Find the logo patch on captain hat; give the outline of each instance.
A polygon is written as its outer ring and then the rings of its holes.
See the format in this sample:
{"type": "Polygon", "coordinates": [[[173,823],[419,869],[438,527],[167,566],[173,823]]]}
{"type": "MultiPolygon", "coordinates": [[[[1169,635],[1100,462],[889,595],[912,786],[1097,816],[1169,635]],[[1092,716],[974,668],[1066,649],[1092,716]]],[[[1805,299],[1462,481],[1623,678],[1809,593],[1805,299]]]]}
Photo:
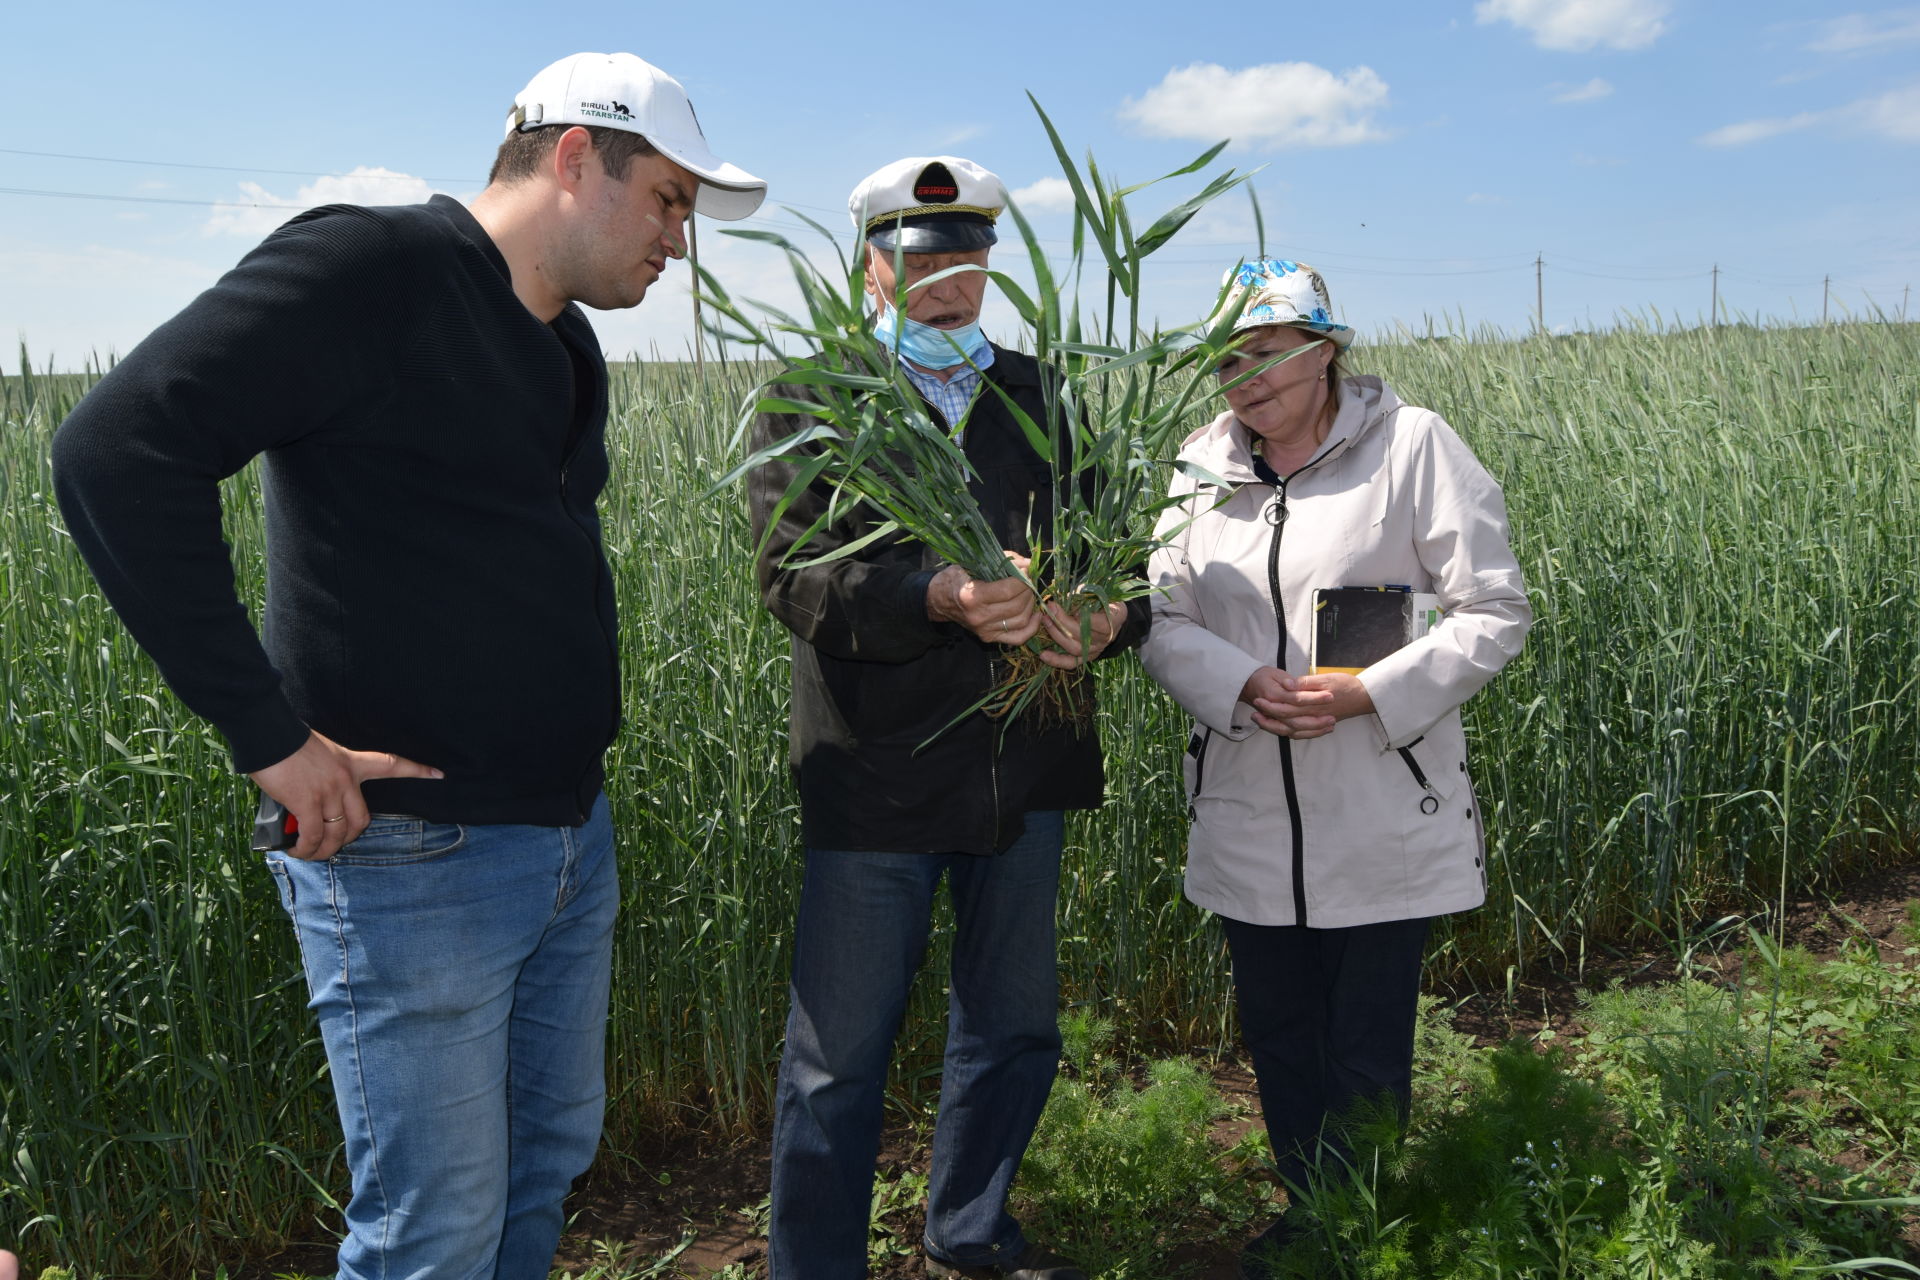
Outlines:
{"type": "Polygon", "coordinates": [[[913,198],[920,203],[950,203],[957,200],[959,193],[957,181],[951,171],[942,163],[935,161],[924,168],[914,183],[913,198]]]}

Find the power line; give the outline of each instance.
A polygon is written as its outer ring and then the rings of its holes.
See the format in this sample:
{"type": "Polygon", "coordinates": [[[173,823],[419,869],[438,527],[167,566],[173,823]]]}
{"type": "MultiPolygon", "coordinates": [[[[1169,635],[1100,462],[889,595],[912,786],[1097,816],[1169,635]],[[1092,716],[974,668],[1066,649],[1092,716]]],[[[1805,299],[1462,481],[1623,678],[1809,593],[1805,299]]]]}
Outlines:
{"type": "MultiPolygon", "coordinates": [[[[251,166],[235,166],[95,156],[4,148],[0,148],[1,154],[93,162],[225,172],[308,177],[343,177],[348,175],[335,172],[308,171],[266,168],[251,166]]],[[[357,178],[473,184],[482,181],[474,178],[417,177],[409,174],[390,174],[359,173],[351,175],[357,178]]]]}
{"type": "MultiPolygon", "coordinates": [[[[1530,265],[1531,261],[1522,253],[1480,258],[1461,257],[1435,258],[1431,256],[1397,257],[1320,250],[1301,246],[1288,250],[1315,259],[1316,266],[1319,260],[1351,259],[1358,261],[1420,263],[1446,262],[1461,263],[1498,263],[1506,266],[1487,268],[1491,270],[1514,269],[1530,265]]],[[[1182,239],[1178,242],[1184,248],[1207,247],[1245,247],[1245,242],[1240,240],[1224,240],[1206,241],[1182,239]]]]}
{"type": "MultiPolygon", "coordinates": [[[[1298,248],[1291,251],[1333,267],[1344,275],[1398,278],[1443,278],[1512,273],[1534,267],[1538,275],[1544,262],[1523,258],[1505,265],[1419,271],[1353,265],[1346,260],[1381,262],[1503,262],[1504,258],[1404,258],[1373,255],[1353,255],[1298,248]]],[[[230,209],[259,209],[283,211],[289,216],[311,206],[296,201],[210,200],[27,188],[0,187],[0,195],[230,209]]],[[[1836,276],[1802,279],[1785,279],[1759,276],[1719,266],[1712,270],[1654,274],[1618,274],[1582,271],[1564,266],[1556,268],[1566,274],[1602,280],[1668,283],[1719,275],[1777,287],[1804,287],[1821,282],[1824,294],[1834,281],[1859,286],[1859,282],[1836,276]]],[[[805,223],[759,213],[744,223],[802,235],[817,234],[816,229],[805,223]]],[[[306,176],[348,176],[305,171],[249,169],[234,166],[179,165],[184,168],[306,176]]],[[[1215,265],[1219,258],[1160,253],[1153,258],[1156,265],[1215,265]]],[[[0,148],[0,154],[36,155],[119,163],[158,165],[164,163],[100,157],[88,157],[0,148]]],[[[1244,247],[1239,241],[1182,241],[1181,248],[1244,247]]],[[[417,181],[460,181],[387,174],[361,174],[354,177],[417,181]]],[[[824,250],[825,245],[795,244],[803,252],[824,250]]],[[[1066,244],[1066,239],[1039,237],[1042,244],[1066,244]]],[[[824,210],[795,202],[792,208],[824,210]]],[[[1067,258],[1052,259],[1055,265],[1066,265],[1067,258]]]]}
{"type": "Polygon", "coordinates": [[[282,208],[297,211],[300,206],[271,204],[262,202],[193,200],[178,198],[122,195],[51,190],[0,187],[0,194],[63,198],[98,201],[152,203],[201,207],[282,208]]]}
{"type": "Polygon", "coordinates": [[[1609,271],[1636,272],[1651,269],[1658,271],[1663,269],[1645,260],[1628,263],[1618,263],[1584,259],[1575,255],[1557,254],[1555,259],[1559,262],[1572,262],[1586,267],[1609,271]]]}
{"type": "MultiPolygon", "coordinates": [[[[305,177],[352,177],[362,179],[481,185],[484,180],[473,177],[438,177],[388,173],[361,173],[345,174],[335,171],[311,171],[252,166],[239,166],[90,155],[9,148],[0,148],[0,154],[75,161],[248,174],[305,177]]],[[[1432,263],[1431,257],[1403,257],[1331,252],[1297,246],[1289,252],[1330,260],[1343,259],[1365,262],[1432,263]]],[[[1515,266],[1524,265],[1524,255],[1511,254],[1484,258],[1450,258],[1442,261],[1481,264],[1506,263],[1512,260],[1515,266]]],[[[1183,248],[1245,248],[1243,240],[1184,241],[1183,248]]],[[[782,205],[818,213],[841,215],[845,210],[793,201],[781,201],[782,205]]],[[[104,196],[85,197],[72,193],[6,189],[7,194],[56,194],[79,198],[117,198],[104,196]]],[[[1040,237],[1042,243],[1068,244],[1066,237],[1040,237]]],[[[1429,272],[1408,274],[1465,274],[1461,272],[1429,272]]],[[[143,199],[138,197],[116,197],[128,200],[143,199]]],[[[145,198],[150,202],[161,202],[156,198],[145,198]]],[[[237,202],[222,201],[218,204],[233,204],[237,202]]]]}
{"type": "MultiPolygon", "coordinates": [[[[102,202],[126,202],[209,208],[284,210],[289,216],[315,206],[296,201],[276,202],[238,199],[226,200],[201,200],[172,197],[145,196],[43,189],[0,187],[0,195],[13,195],[72,199],[102,202]]],[[[812,230],[803,223],[784,222],[762,216],[750,220],[756,225],[771,226],[784,231],[803,232],[812,230]]]]}
{"type": "Polygon", "coordinates": [[[1556,265],[1556,269],[1564,274],[1596,279],[1641,282],[1668,282],[1703,278],[1711,274],[1706,271],[1691,271],[1666,274],[1646,275],[1605,273],[1584,271],[1556,265]]]}
{"type": "MultiPolygon", "coordinates": [[[[1426,277],[1498,274],[1524,270],[1533,265],[1530,258],[1499,266],[1462,268],[1457,270],[1415,271],[1381,267],[1363,267],[1344,262],[1341,255],[1305,250],[1297,250],[1316,267],[1330,267],[1342,274],[1373,275],[1404,277],[1426,277]]],[[[1148,260],[1151,265],[1220,265],[1224,259],[1219,256],[1197,257],[1175,252],[1162,251],[1148,260]]],[[[1458,261],[1491,261],[1487,259],[1450,259],[1416,258],[1412,259],[1384,259],[1388,261],[1433,262],[1458,261]]],[[[1203,247],[1205,242],[1180,242],[1179,246],[1184,249],[1203,247]]],[[[1044,243],[1064,243],[1042,239],[1044,243]]],[[[1239,242],[1223,242],[1229,245],[1239,245],[1239,242]]],[[[1097,255],[1092,261],[1099,263],[1097,255]]]]}

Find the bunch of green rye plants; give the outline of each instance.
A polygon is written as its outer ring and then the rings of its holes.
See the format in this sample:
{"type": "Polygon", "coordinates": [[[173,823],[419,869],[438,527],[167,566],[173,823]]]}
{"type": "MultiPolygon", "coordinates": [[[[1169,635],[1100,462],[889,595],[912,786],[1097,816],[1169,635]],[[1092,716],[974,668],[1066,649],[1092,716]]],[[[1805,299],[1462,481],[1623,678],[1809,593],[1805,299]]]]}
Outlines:
{"type": "MultiPolygon", "coordinates": [[[[737,303],[714,277],[702,270],[703,300],[724,318],[707,327],[720,340],[775,354],[798,338],[805,350],[779,359],[775,373],[747,399],[738,433],[743,439],[758,413],[791,413],[812,420],[804,429],[755,451],[716,484],[721,488],[763,463],[791,456],[797,471],[774,512],[774,520],[816,481],[831,486],[832,501],[788,556],[794,568],[827,563],[897,535],[918,540],[942,560],[986,581],[1020,576],[1042,603],[1056,602],[1081,619],[1083,645],[1095,611],[1148,593],[1143,571],[1159,514],[1170,505],[1166,456],[1214,385],[1214,372],[1231,341],[1232,315],[1169,330],[1142,331],[1142,261],[1164,245],[1206,205],[1250,177],[1227,169],[1136,234],[1126,198],[1148,186],[1201,171],[1226,147],[1222,141],[1188,164],[1147,183],[1113,188],[1089,154],[1083,176],[1045,112],[1034,102],[1074,196],[1072,256],[1058,273],[1017,203],[1007,202],[1036,282],[1031,294],[1005,272],[969,265],[952,267],[901,289],[892,304],[904,315],[910,292],[962,272],[983,271],[1018,311],[1041,367],[1045,413],[1038,423],[989,378],[975,397],[997,396],[1059,480],[1051,494],[1051,546],[1036,546],[1025,568],[1008,558],[966,485],[975,476],[961,443],[971,411],[953,424],[939,419],[907,379],[893,350],[873,331],[864,307],[865,234],[857,236],[850,260],[825,228],[795,211],[834,245],[840,271],[831,277],[778,233],[738,230],[726,234],[775,245],[786,253],[807,311],[796,317],[760,302],[737,303]],[[863,509],[869,520],[861,536],[803,558],[808,544],[863,509]],[[1104,313],[1088,318],[1080,298],[1089,273],[1104,290],[1104,313]]],[[[1033,704],[1068,713],[1085,704],[1072,691],[1082,672],[1060,672],[1037,658],[1048,642],[1043,633],[1010,654],[1008,678],[975,707],[995,717],[1015,716],[1033,704]]],[[[1188,463],[1176,467],[1211,480],[1188,463]]]]}

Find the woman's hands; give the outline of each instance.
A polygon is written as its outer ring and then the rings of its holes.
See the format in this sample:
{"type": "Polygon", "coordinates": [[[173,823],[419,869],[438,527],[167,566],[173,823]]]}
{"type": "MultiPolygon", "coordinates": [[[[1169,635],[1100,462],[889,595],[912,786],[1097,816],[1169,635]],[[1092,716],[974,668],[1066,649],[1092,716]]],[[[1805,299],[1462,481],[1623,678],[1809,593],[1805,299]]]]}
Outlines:
{"type": "Polygon", "coordinates": [[[1371,696],[1355,675],[1332,672],[1296,677],[1272,666],[1260,667],[1246,680],[1239,699],[1253,708],[1255,725],[1271,734],[1292,739],[1307,739],[1327,735],[1339,720],[1374,712],[1371,696]]]}

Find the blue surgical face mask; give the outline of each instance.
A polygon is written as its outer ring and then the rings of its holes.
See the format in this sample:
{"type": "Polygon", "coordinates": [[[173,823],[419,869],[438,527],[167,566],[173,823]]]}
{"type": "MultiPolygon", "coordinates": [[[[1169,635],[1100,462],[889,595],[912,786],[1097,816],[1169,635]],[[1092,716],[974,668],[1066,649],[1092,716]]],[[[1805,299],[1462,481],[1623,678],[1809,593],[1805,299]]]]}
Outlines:
{"type": "Polygon", "coordinates": [[[899,356],[921,367],[938,370],[954,367],[970,360],[977,364],[989,345],[976,320],[958,329],[941,329],[905,317],[902,326],[900,313],[890,305],[883,305],[875,320],[875,333],[887,347],[896,351],[899,356]]]}

